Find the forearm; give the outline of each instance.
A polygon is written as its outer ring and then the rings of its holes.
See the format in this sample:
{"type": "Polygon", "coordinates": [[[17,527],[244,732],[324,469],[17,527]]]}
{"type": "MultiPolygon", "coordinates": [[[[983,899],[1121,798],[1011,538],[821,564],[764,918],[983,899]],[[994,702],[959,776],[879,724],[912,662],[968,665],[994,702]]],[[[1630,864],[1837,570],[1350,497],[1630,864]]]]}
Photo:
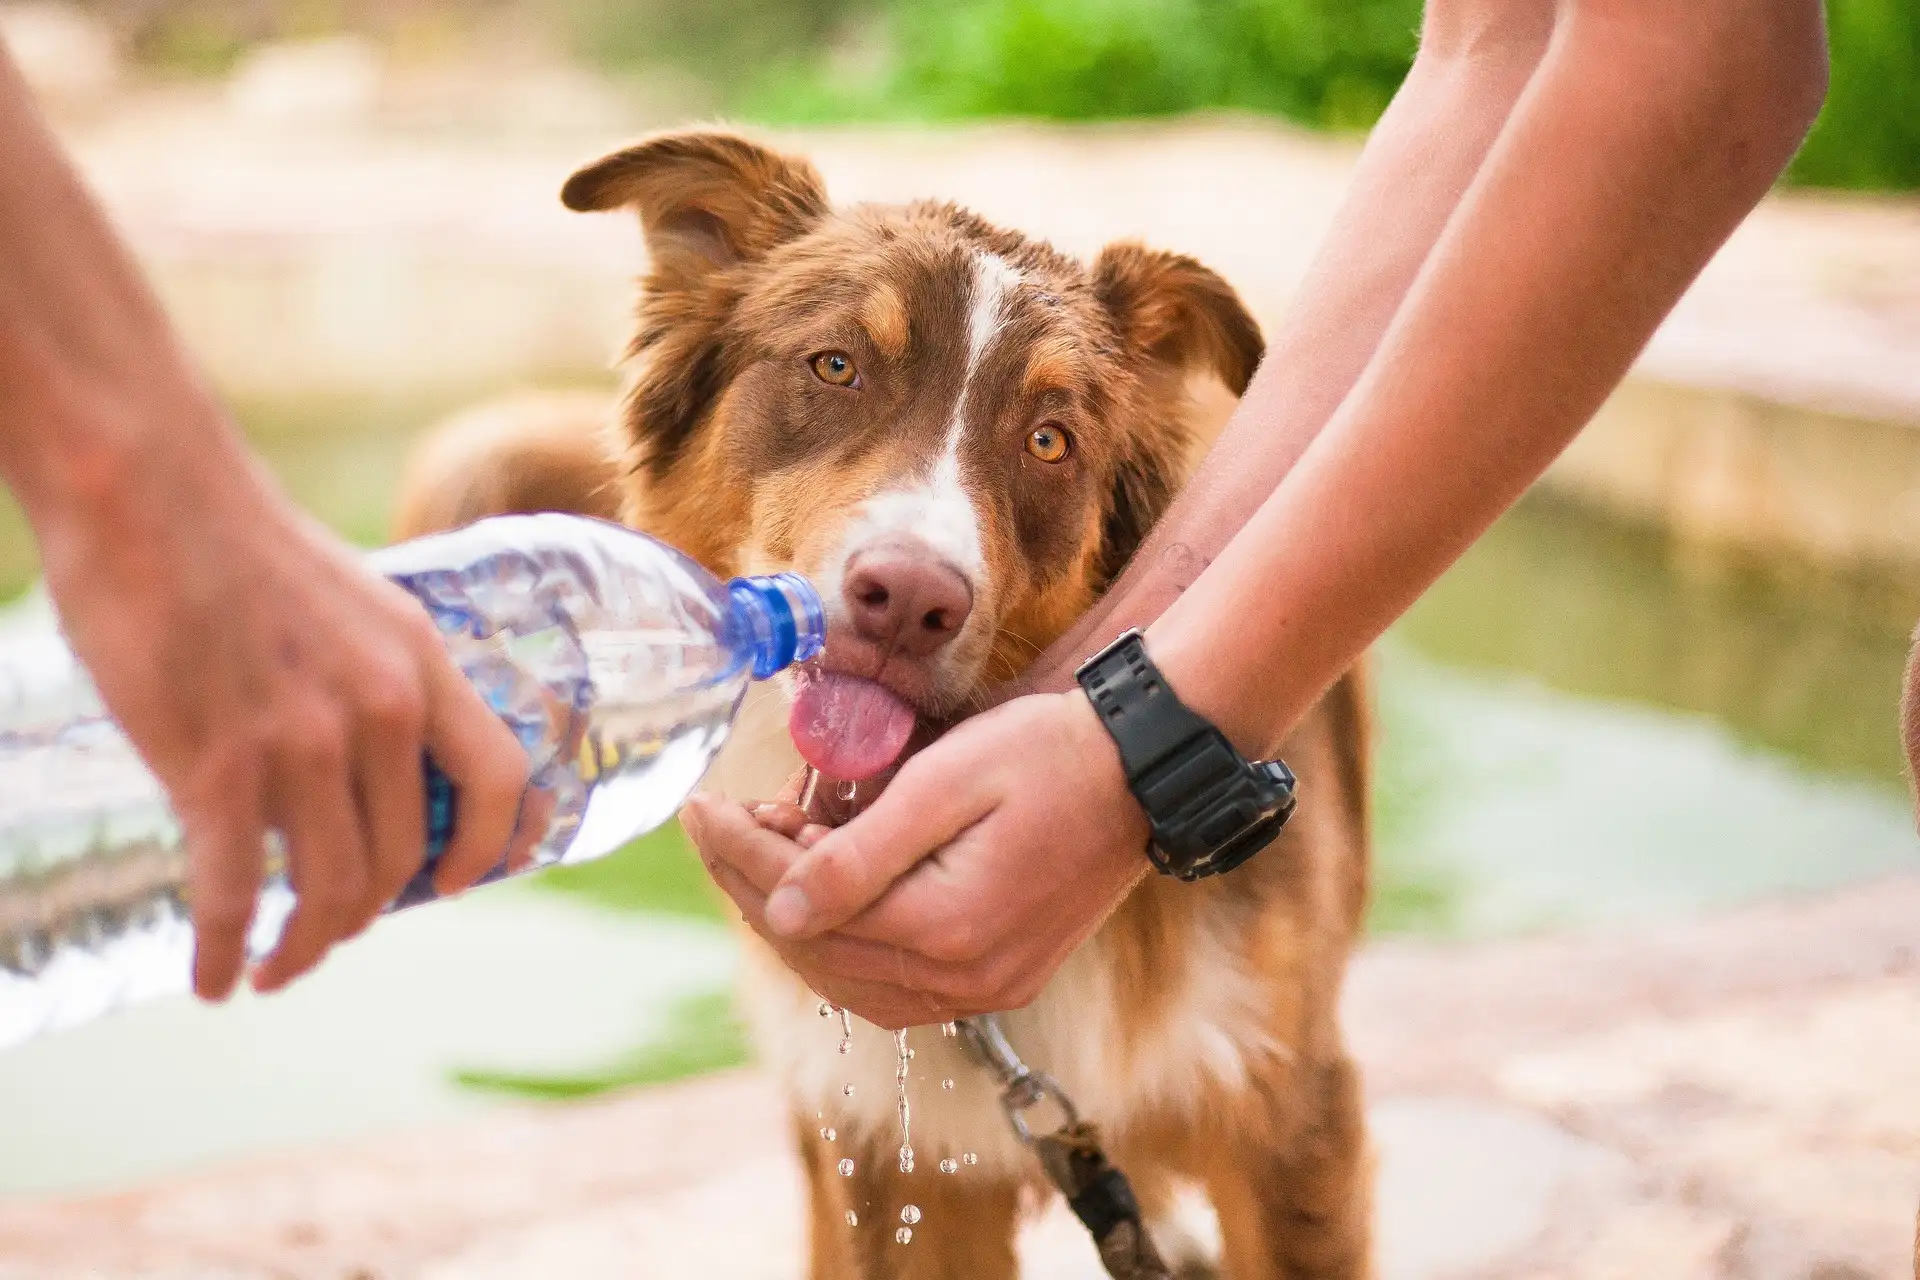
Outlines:
{"type": "Polygon", "coordinates": [[[231,461],[245,457],[186,360],[158,303],[43,122],[22,79],[0,48],[0,245],[7,246],[0,258],[0,475],[19,498],[42,538],[76,508],[96,505],[134,474],[186,460],[231,461]],[[166,421],[164,441],[150,423],[166,421]]]}
{"type": "Polygon", "coordinates": [[[1780,173],[1816,109],[1825,83],[1819,9],[1810,3],[1660,7],[1658,16],[1627,0],[1567,6],[1548,53],[1357,385],[1276,492],[1150,632],[1150,645],[1183,694],[1250,751],[1271,749],[1328,685],[1537,477],[1598,407],[1690,281],[1780,173]]]}
{"type": "Polygon", "coordinates": [[[1339,211],[1239,408],[1199,468],[1110,591],[1074,628],[1035,663],[1027,681],[1034,688],[1069,689],[1077,663],[1121,631],[1153,622],[1247,522],[1311,443],[1359,377],[1546,49],[1553,23],[1552,0],[1438,0],[1428,6],[1420,53],[1406,81],[1367,141],[1339,211]]]}

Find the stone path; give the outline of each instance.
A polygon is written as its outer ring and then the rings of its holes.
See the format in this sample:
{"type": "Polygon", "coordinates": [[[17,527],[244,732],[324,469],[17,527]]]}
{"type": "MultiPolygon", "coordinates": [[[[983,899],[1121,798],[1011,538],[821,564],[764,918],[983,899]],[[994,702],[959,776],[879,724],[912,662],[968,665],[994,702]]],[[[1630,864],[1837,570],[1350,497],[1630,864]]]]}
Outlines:
{"type": "MultiPolygon", "coordinates": [[[[1781,903],[1645,932],[1470,945],[1378,943],[1357,957],[1347,990],[1348,1031],[1366,1070],[1380,1162],[1379,1237],[1383,1280],[1633,1277],[1637,1280],[1896,1280],[1907,1275],[1920,1173],[1920,879],[1899,879],[1805,902],[1781,903]]],[[[352,1147],[291,1153],[119,1195],[0,1207],[0,1280],[234,1280],[290,1276],[330,1280],[502,1280],[701,1276],[709,1280],[799,1280],[802,1245],[799,1183],[784,1148],[784,1115],[769,1080],[743,1071],[578,1106],[522,1109],[352,1147]]],[[[1027,1232],[1026,1274],[1051,1280],[1096,1280],[1100,1273],[1070,1220],[1055,1212],[1027,1232]]]]}

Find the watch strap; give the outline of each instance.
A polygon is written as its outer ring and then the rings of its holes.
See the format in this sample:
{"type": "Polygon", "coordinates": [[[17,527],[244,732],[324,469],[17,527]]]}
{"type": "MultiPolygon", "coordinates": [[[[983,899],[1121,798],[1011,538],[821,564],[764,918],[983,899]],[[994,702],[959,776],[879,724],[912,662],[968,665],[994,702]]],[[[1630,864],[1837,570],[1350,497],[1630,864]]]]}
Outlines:
{"type": "Polygon", "coordinates": [[[1230,870],[1273,841],[1293,810],[1294,776],[1282,761],[1248,762],[1217,727],[1182,703],[1147,654],[1142,635],[1131,629],[1082,665],[1076,676],[1118,750],[1129,787],[1147,815],[1152,833],[1147,855],[1157,870],[1189,881],[1230,870]]]}

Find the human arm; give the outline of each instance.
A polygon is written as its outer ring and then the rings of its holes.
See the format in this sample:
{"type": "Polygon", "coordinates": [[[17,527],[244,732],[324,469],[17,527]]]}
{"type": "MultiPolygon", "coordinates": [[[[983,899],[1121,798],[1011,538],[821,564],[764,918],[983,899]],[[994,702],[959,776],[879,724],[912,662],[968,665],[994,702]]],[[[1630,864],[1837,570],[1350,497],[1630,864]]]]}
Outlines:
{"type": "Polygon", "coordinates": [[[453,668],[424,612],[404,593],[367,572],[351,551],[292,507],[248,451],[183,353],[158,303],[40,119],[19,73],[0,50],[0,360],[0,474],[25,509],[64,631],[114,715],[167,790],[186,833],[196,939],[195,990],[211,999],[230,992],[245,961],[243,942],[260,883],[266,829],[286,835],[297,906],[278,947],[254,979],[270,990],[309,970],[334,943],[359,931],[419,867],[425,849],[421,752],[428,749],[461,790],[457,828],[439,877],[447,891],[469,884],[497,860],[511,839],[528,765],[516,741],[453,668]]]}
{"type": "MultiPolygon", "coordinates": [[[[1316,435],[1310,413],[1264,458],[1262,484],[1238,488],[1239,509],[1257,508],[1214,558],[1183,556],[1193,583],[1144,563],[1113,613],[1055,657],[1047,683],[1124,624],[1153,620],[1147,641],[1173,686],[1250,754],[1267,754],[1342,670],[1533,480],[1597,407],[1687,284],[1783,168],[1818,106],[1825,83],[1821,12],[1812,1],[1717,0],[1679,10],[1638,0],[1576,0],[1557,8],[1549,44],[1426,253],[1351,389],[1318,388],[1339,402],[1316,435]]],[[[910,761],[869,811],[802,851],[747,832],[734,813],[709,805],[696,818],[724,883],[810,982],[881,1022],[1020,1004],[1142,873],[1143,825],[1111,749],[1079,693],[1022,697],[963,726],[910,761]],[[1062,810],[1095,816],[1073,841],[1060,840],[1062,810]]],[[[1275,407],[1251,395],[1214,456],[1237,470],[1247,459],[1227,439],[1276,421],[1275,407]]],[[[1205,546],[1219,531],[1189,510],[1169,513],[1161,546],[1205,546]]],[[[1498,4],[1470,3],[1451,10],[1497,18],[1498,4]]],[[[1261,377],[1285,378],[1277,350],[1261,377]]]]}

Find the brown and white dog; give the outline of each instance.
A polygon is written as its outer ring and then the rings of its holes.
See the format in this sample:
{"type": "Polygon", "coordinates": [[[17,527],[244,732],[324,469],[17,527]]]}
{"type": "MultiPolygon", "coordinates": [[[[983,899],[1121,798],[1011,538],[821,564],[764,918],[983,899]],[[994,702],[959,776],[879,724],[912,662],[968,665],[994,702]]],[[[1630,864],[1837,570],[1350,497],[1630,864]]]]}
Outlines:
{"type": "MultiPolygon", "coordinates": [[[[692,553],[719,575],[796,568],[818,584],[830,610],[824,674],[799,687],[765,688],[713,779],[734,794],[771,796],[806,757],[829,778],[870,778],[895,762],[916,722],[962,715],[1066,629],[1103,591],[1164,509],[1208,435],[1194,380],[1242,393],[1264,349],[1257,327],[1229,285],[1192,259],[1123,242],[1085,264],[946,203],[833,208],[813,166],[727,132],[683,132],[648,139],[575,173],[562,195],[574,210],[634,210],[649,248],[623,407],[604,416],[575,402],[526,401],[472,415],[440,432],[408,477],[398,532],[409,536],[509,509],[607,511],[692,553]]],[[[1279,844],[1234,874],[1191,885],[1149,877],[1005,1029],[1024,1058],[1061,1081],[1132,1178],[1168,1259],[1192,1274],[1247,1280],[1367,1275],[1370,1180],[1357,1079],[1336,1025],[1336,996],[1361,914],[1367,879],[1367,711],[1357,673],[1328,693],[1284,751],[1302,779],[1301,807],[1279,844]],[[1173,1211],[1187,1188],[1200,1190],[1216,1212],[1221,1257],[1203,1260],[1173,1211]]],[[[817,1278],[1014,1277],[1016,1220],[1038,1189],[1036,1166],[1009,1133],[989,1080],[939,1033],[918,1035],[913,1073],[915,1173],[898,1171],[892,1037],[859,1025],[850,1056],[806,987],[752,940],[745,996],[764,1063],[785,1084],[811,1191],[812,1274],[817,1278]],[[910,1247],[894,1241],[901,1205],[924,1213],[910,1247]],[[971,1151],[978,1160],[946,1175],[939,1164],[971,1151]]]]}

